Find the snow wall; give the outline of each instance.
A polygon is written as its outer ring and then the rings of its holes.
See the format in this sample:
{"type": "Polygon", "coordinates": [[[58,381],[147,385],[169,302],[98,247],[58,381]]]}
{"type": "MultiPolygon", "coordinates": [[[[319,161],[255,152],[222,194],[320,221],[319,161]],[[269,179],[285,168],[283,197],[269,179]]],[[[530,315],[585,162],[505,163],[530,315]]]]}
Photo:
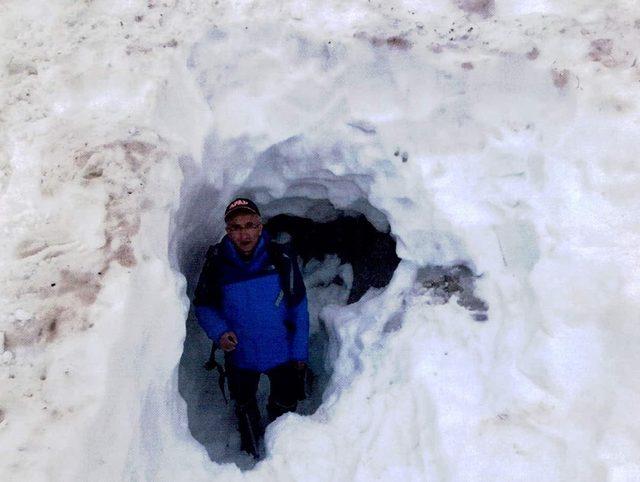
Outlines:
{"type": "Polygon", "coordinates": [[[0,224],[2,231],[0,283],[0,479],[5,480],[412,480],[542,480],[627,481],[640,479],[640,381],[637,376],[640,309],[638,113],[640,14],[636,1],[551,1],[435,0],[431,2],[236,2],[160,1],[24,2],[8,0],[0,12],[0,224]],[[189,308],[187,287],[202,261],[195,255],[221,232],[220,212],[237,192],[249,192],[278,212],[320,202],[362,213],[375,225],[388,223],[401,261],[387,289],[373,290],[352,306],[327,305],[320,314],[331,328],[333,372],[320,406],[312,416],[289,414],[268,427],[266,459],[244,473],[235,463],[215,464],[189,431],[186,404],[177,387],[189,308]],[[460,303],[438,301],[422,274],[427,267],[461,265],[478,274],[474,293],[488,306],[487,321],[477,322],[460,303]]]}

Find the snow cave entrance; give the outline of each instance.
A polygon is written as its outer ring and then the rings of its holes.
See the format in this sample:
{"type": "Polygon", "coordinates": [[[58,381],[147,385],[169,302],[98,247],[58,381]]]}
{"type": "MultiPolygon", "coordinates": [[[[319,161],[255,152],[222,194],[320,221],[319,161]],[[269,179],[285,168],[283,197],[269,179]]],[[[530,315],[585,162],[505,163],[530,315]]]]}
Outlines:
{"type": "MultiPolygon", "coordinates": [[[[312,200],[307,198],[289,197],[263,202],[256,193],[239,192],[257,200],[262,211],[265,228],[276,241],[291,244],[297,254],[307,289],[310,315],[309,366],[313,375],[308,386],[309,399],[299,403],[297,413],[303,415],[313,414],[323,402],[323,395],[332,375],[333,361],[330,357],[332,340],[322,320],[322,307],[329,305],[346,305],[357,301],[371,288],[383,288],[389,283],[400,260],[396,254],[396,243],[390,232],[385,216],[362,198],[347,209],[337,208],[328,200],[312,200]]],[[[186,403],[190,431],[194,438],[205,447],[211,460],[217,463],[235,463],[242,469],[251,469],[257,461],[240,450],[240,439],[236,428],[232,402],[226,405],[218,383],[217,371],[206,371],[202,366],[209,356],[211,343],[199,326],[191,309],[187,322],[187,333],[179,368],[179,390],[186,403]]],[[[216,242],[222,237],[224,227],[221,222],[212,232],[216,234],[206,245],[196,246],[186,242],[178,243],[182,250],[180,257],[184,260],[190,257],[197,266],[182,270],[187,277],[189,295],[193,293],[207,246],[216,242]]],[[[268,378],[262,376],[258,393],[259,406],[264,409],[268,392],[268,378]]],[[[220,363],[224,356],[218,351],[217,359],[220,363]]]]}

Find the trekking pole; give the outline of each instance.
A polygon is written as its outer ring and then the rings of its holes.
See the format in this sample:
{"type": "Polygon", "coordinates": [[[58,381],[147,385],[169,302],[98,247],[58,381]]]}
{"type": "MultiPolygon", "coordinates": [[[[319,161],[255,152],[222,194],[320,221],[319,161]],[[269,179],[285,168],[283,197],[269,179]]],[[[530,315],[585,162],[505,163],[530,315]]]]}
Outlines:
{"type": "Polygon", "coordinates": [[[245,419],[248,433],[250,440],[251,445],[250,450],[252,454],[255,459],[259,459],[260,457],[258,442],[256,437],[254,431],[248,412],[249,411],[243,410],[242,413],[245,419]]]}
{"type": "Polygon", "coordinates": [[[207,371],[211,371],[215,368],[218,372],[218,385],[222,394],[225,404],[228,404],[227,395],[226,397],[225,388],[226,374],[223,366],[217,362],[215,358],[215,354],[217,349],[217,344],[213,343],[212,346],[209,359],[204,365],[204,367],[207,371]]]}

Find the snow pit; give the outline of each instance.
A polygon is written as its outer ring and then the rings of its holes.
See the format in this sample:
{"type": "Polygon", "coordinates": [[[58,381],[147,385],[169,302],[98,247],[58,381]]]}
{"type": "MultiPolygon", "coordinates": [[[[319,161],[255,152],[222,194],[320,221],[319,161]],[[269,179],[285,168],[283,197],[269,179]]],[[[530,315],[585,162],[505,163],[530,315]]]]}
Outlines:
{"type": "MultiPolygon", "coordinates": [[[[375,301],[390,282],[400,261],[396,254],[397,246],[386,215],[372,205],[367,197],[373,177],[356,172],[346,175],[335,175],[323,167],[334,162],[335,151],[322,146],[310,145],[303,136],[270,147],[256,159],[255,166],[243,182],[223,198],[222,193],[207,181],[206,173],[195,168],[188,159],[183,159],[183,170],[189,173],[182,187],[181,204],[173,223],[173,255],[187,280],[187,293],[193,294],[206,248],[224,235],[223,210],[228,200],[237,196],[248,196],[259,203],[267,231],[279,242],[290,242],[298,254],[308,292],[310,315],[310,366],[315,376],[309,399],[299,405],[298,414],[313,415],[325,400],[334,400],[363,370],[361,358],[366,347],[357,332],[364,327],[358,319],[363,305],[380,304],[384,306],[376,322],[380,345],[387,335],[401,328],[402,315],[409,299],[420,298],[431,304],[446,304],[452,296],[479,321],[487,320],[487,304],[474,294],[474,279],[479,277],[455,253],[456,237],[450,234],[442,238],[426,233],[424,248],[435,250],[429,259],[447,262],[447,252],[441,249],[450,242],[448,265],[425,264],[420,270],[406,266],[400,283],[412,287],[408,292],[398,293],[397,287],[380,300],[375,301]],[[335,363],[340,366],[334,376],[335,363]]],[[[188,422],[191,435],[205,447],[210,458],[217,463],[233,462],[242,469],[254,468],[255,460],[240,451],[232,404],[226,405],[217,383],[217,373],[205,371],[202,366],[209,355],[211,345],[191,311],[187,321],[186,338],[179,370],[179,390],[187,405],[188,422]]],[[[259,392],[259,404],[264,408],[268,381],[263,376],[259,392]]],[[[352,151],[353,147],[343,144],[339,148],[344,152],[352,151]]],[[[274,444],[273,431],[268,430],[267,440],[274,444]]],[[[403,200],[403,205],[411,210],[411,201],[403,200]]],[[[218,351],[218,361],[222,362],[224,356],[218,351]]]]}
{"type": "Polygon", "coordinates": [[[35,2],[4,0],[1,14],[0,113],[0,386],[0,480],[273,481],[556,481],[623,482],[640,480],[640,380],[640,324],[638,105],[640,17],[636,0],[367,2],[324,1],[260,2],[147,1],[35,2]],[[266,430],[266,457],[250,471],[233,459],[218,434],[193,423],[217,395],[216,385],[200,367],[205,359],[184,353],[207,353],[209,343],[188,319],[189,297],[207,245],[221,236],[220,213],[236,193],[253,195],[269,219],[281,214],[322,224],[330,213],[360,212],[379,232],[392,232],[400,262],[386,288],[372,288],[348,305],[347,281],[354,272],[332,255],[307,262],[308,276],[322,281],[317,312],[326,329],[326,355],[333,368],[314,413],[284,415],[266,430]]]}

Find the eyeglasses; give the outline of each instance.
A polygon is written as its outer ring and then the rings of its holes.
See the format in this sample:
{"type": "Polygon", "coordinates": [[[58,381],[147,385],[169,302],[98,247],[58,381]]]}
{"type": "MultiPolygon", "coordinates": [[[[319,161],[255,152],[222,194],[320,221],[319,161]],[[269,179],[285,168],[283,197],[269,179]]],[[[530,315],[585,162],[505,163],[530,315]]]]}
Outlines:
{"type": "Polygon", "coordinates": [[[235,224],[231,224],[226,227],[227,231],[235,233],[238,232],[245,230],[252,231],[259,229],[261,227],[261,223],[255,223],[251,222],[249,223],[244,224],[246,225],[235,224]]]}

